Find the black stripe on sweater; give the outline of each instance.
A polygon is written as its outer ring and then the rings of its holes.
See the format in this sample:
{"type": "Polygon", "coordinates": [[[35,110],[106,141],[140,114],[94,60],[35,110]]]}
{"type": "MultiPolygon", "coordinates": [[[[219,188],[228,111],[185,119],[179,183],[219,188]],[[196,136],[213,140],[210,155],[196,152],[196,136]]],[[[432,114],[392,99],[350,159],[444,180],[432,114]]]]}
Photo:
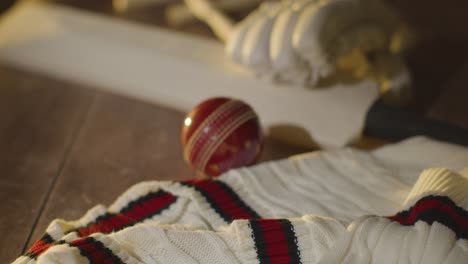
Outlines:
{"type": "Polygon", "coordinates": [[[262,228],[257,220],[253,220],[249,221],[249,225],[252,231],[252,236],[251,236],[255,244],[255,247],[260,264],[266,264],[270,263],[269,257],[267,253],[267,250],[264,236],[262,228]]]}
{"type": "Polygon", "coordinates": [[[283,219],[282,219],[278,221],[280,221],[287,240],[288,249],[290,258],[291,259],[291,263],[301,263],[300,252],[298,246],[298,242],[294,229],[294,227],[289,220],[283,219]]]}
{"type": "Polygon", "coordinates": [[[241,199],[237,193],[226,184],[220,181],[212,180],[194,180],[190,181],[180,182],[181,185],[194,188],[198,192],[204,197],[210,206],[225,222],[229,223],[237,219],[256,219],[261,218],[258,213],[257,213],[241,199]],[[234,203],[236,206],[236,208],[226,208],[225,204],[219,201],[225,197],[221,197],[215,193],[219,190],[211,189],[214,187],[223,191],[234,203]],[[203,185],[209,185],[208,190],[202,188],[203,185]],[[239,210],[243,213],[237,214],[237,210],[239,210]]]}
{"type": "Polygon", "coordinates": [[[101,263],[108,262],[118,264],[124,264],[124,262],[108,248],[101,242],[91,237],[81,239],[77,240],[68,243],[69,246],[77,248],[82,256],[88,259],[91,264],[97,263],[101,263]]]}
{"type": "Polygon", "coordinates": [[[449,197],[443,196],[430,195],[422,198],[415,203],[412,207],[393,216],[388,217],[389,219],[397,222],[404,226],[413,225],[419,221],[423,221],[429,224],[436,222],[443,224],[455,232],[458,238],[468,239],[468,211],[459,206],[453,201],[449,197]]]}
{"type": "Polygon", "coordinates": [[[26,256],[32,259],[36,259],[40,253],[41,253],[50,247],[54,241],[52,237],[47,233],[45,233],[39,240],[34,243],[32,247],[23,255],[26,256]]]}
{"type": "Polygon", "coordinates": [[[99,223],[114,217],[119,214],[124,214],[132,209],[137,206],[143,204],[148,201],[154,198],[155,197],[160,196],[166,193],[166,192],[160,190],[156,192],[151,192],[143,196],[142,196],[135,200],[131,201],[117,213],[112,213],[106,212],[106,213],[102,215],[97,217],[94,221],[90,222],[84,226],[66,232],[66,234],[73,232],[76,232],[81,229],[89,227],[90,225],[99,223]]]}
{"type": "MultiPolygon", "coordinates": [[[[75,231],[80,236],[81,231],[87,231],[88,228],[93,225],[97,225],[97,232],[106,233],[113,231],[117,231],[143,221],[154,216],[159,214],[168,208],[178,199],[174,195],[174,200],[163,204],[165,206],[158,207],[153,211],[148,211],[147,214],[141,215],[137,217],[128,217],[132,210],[140,206],[156,205],[157,203],[150,201],[155,198],[157,202],[160,197],[171,195],[168,193],[160,190],[155,192],[151,192],[129,203],[117,213],[110,213],[108,212],[98,217],[86,225],[75,229],[70,230],[64,233],[65,235],[75,231]],[[112,222],[106,223],[108,220],[112,220],[112,218],[123,221],[127,224],[116,226],[112,226],[112,222]]],[[[46,251],[50,247],[61,243],[61,241],[55,242],[51,236],[46,233],[41,239],[37,240],[31,248],[23,255],[35,260],[40,254],[46,251]]],[[[91,234],[95,232],[87,232],[91,234]]]]}
{"type": "Polygon", "coordinates": [[[260,264],[298,264],[302,263],[298,246],[298,241],[294,229],[294,227],[290,221],[285,219],[257,219],[249,221],[249,226],[252,231],[252,238],[254,242],[258,260],[260,264]]]}
{"type": "Polygon", "coordinates": [[[236,204],[244,210],[250,215],[252,219],[257,219],[261,218],[259,214],[256,212],[241,199],[239,195],[237,195],[233,189],[223,182],[219,181],[216,181],[217,183],[220,187],[222,189],[228,193],[236,203],[236,204]]]}

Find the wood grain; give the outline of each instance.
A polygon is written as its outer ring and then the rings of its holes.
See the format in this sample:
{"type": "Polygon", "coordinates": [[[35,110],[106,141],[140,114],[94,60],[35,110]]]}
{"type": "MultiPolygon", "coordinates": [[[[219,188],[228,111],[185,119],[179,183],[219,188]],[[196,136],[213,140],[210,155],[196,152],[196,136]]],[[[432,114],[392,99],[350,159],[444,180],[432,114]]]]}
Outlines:
{"type": "Polygon", "coordinates": [[[60,176],[34,233],[33,239],[39,238],[49,222],[55,218],[74,219],[79,217],[93,206],[99,203],[108,205],[121,193],[135,183],[146,180],[160,180],[183,179],[191,176],[190,172],[182,160],[179,139],[179,131],[183,116],[178,112],[144,103],[107,94],[100,94],[92,109],[82,131],[60,176]]]}
{"type": "Polygon", "coordinates": [[[92,94],[85,90],[72,89],[61,82],[0,66],[0,210],[3,214],[0,218],[0,232],[2,236],[0,243],[0,263],[7,263],[20,254],[46,198],[49,190],[60,168],[64,156],[73,139],[73,134],[79,127],[92,99],[92,94]]]}

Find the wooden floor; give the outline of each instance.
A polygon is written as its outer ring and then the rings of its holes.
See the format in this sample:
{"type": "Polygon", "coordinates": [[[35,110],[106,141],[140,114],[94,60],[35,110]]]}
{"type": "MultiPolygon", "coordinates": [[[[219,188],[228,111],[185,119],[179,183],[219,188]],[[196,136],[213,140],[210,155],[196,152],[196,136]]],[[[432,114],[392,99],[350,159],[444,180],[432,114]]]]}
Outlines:
{"type": "MultiPolygon", "coordinates": [[[[192,174],[182,160],[179,138],[183,114],[173,110],[105,93],[6,67],[0,67],[0,209],[2,213],[0,220],[0,231],[2,235],[0,242],[0,263],[11,261],[41,236],[50,221],[55,218],[74,219],[84,214],[86,210],[99,203],[108,205],[121,193],[133,184],[145,180],[173,180],[190,178],[192,174]]],[[[307,149],[284,145],[267,139],[266,147],[261,159],[266,160],[276,159],[307,151],[307,149]]]]}
{"type": "MultiPolygon", "coordinates": [[[[49,222],[55,218],[74,219],[84,214],[86,210],[99,203],[108,205],[122,192],[134,183],[145,180],[182,179],[193,176],[182,160],[179,132],[183,116],[180,112],[150,104],[97,91],[93,89],[55,80],[47,77],[0,65],[0,213],[0,232],[3,236],[0,242],[0,263],[10,262],[41,236],[49,222]]],[[[468,112],[465,101],[468,96],[468,67],[458,69],[468,56],[466,51],[462,57],[460,50],[467,50],[459,41],[443,41],[449,46],[439,47],[431,42],[417,50],[409,59],[420,91],[417,96],[428,116],[468,127],[468,112]],[[430,87],[442,87],[440,95],[428,93],[430,87]],[[434,50],[442,51],[431,57],[426,54],[435,54],[434,50]]],[[[311,150],[284,145],[268,139],[261,160],[277,159],[311,150]]],[[[403,6],[406,1],[390,1],[403,6]]],[[[69,1],[77,4],[83,1],[69,1]]]]}

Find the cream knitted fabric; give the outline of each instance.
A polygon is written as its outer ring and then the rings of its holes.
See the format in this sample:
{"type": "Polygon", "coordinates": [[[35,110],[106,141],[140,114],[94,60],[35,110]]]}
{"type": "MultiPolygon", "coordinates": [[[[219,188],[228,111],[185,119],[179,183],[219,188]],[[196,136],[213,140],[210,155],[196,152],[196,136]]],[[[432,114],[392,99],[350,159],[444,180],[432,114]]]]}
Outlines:
{"type": "MultiPolygon", "coordinates": [[[[53,247],[38,258],[38,263],[86,263],[90,258],[96,260],[96,247],[109,251],[115,263],[263,263],[262,252],[271,260],[286,263],[465,263],[468,258],[468,245],[466,225],[463,229],[458,229],[453,226],[447,226],[436,219],[432,224],[424,218],[409,224],[395,218],[404,215],[404,211],[390,218],[372,216],[362,217],[349,224],[347,229],[340,223],[332,219],[313,216],[307,216],[286,220],[236,220],[226,227],[210,230],[176,225],[166,226],[154,223],[140,224],[109,235],[95,234],[88,238],[81,239],[53,247]],[[281,241],[283,231],[282,224],[291,227],[293,237],[292,241],[281,241]],[[283,243],[294,243],[295,251],[285,249],[283,243]]],[[[410,200],[419,196],[426,199],[423,195],[444,195],[463,208],[466,216],[468,179],[456,173],[443,169],[431,169],[423,172],[408,198],[410,200]],[[464,188],[464,195],[458,192],[464,188]]],[[[108,256],[97,260],[107,261],[108,256]]]]}
{"type": "Polygon", "coordinates": [[[347,228],[352,237],[346,237],[337,242],[334,248],[324,257],[320,263],[377,263],[381,264],[390,263],[468,263],[468,178],[454,172],[444,169],[430,169],[423,172],[409,195],[404,206],[404,210],[395,216],[388,218],[371,216],[363,217],[351,223],[347,228]]]}
{"type": "MultiPolygon", "coordinates": [[[[461,263],[468,258],[465,226],[435,218],[422,208],[450,208],[452,214],[466,222],[468,180],[460,175],[440,168],[423,172],[416,183],[422,168],[428,165],[422,156],[418,164],[398,163],[393,159],[392,164],[381,161],[383,156],[390,158],[390,152],[380,151],[378,155],[350,149],[318,152],[229,172],[215,180],[176,182],[145,182],[135,185],[122,195],[107,209],[101,205],[94,208],[77,221],[54,220],[44,235],[24,256],[17,259],[15,263],[85,263],[90,262],[141,263],[367,263],[430,263],[416,261],[429,257],[431,261],[443,256],[449,256],[447,263],[461,263]],[[394,215],[389,218],[365,215],[394,215]],[[401,243],[409,243],[404,250],[400,249],[401,243]],[[439,238],[445,239],[438,245],[439,238]]],[[[464,159],[460,159],[456,166],[468,166],[468,149],[464,159]]],[[[445,156],[441,156],[439,162],[443,165],[445,156]]]]}
{"type": "Polygon", "coordinates": [[[243,199],[246,203],[254,207],[262,216],[280,218],[309,214],[313,214],[336,218],[346,223],[360,216],[370,214],[386,215],[397,211],[406,197],[419,172],[411,170],[398,172],[391,168],[383,166],[380,161],[367,153],[351,149],[337,150],[303,155],[278,162],[270,162],[247,169],[234,170],[229,172],[220,179],[234,189],[243,199]],[[410,178],[407,183],[400,181],[400,177],[410,178]]]}
{"type": "MultiPolygon", "coordinates": [[[[270,234],[277,232],[275,228],[275,220],[237,220],[221,231],[199,230],[193,230],[182,227],[163,226],[152,223],[138,225],[109,235],[95,234],[81,242],[74,242],[54,246],[38,258],[38,263],[86,263],[88,258],[86,254],[92,254],[98,250],[95,249],[90,250],[85,248],[95,244],[108,249],[114,257],[114,262],[133,263],[259,263],[256,245],[256,238],[253,234],[253,226],[255,221],[267,225],[271,222],[270,234]]],[[[336,239],[346,232],[345,228],[338,222],[331,219],[312,216],[305,216],[297,219],[284,220],[292,227],[297,245],[297,260],[303,263],[316,263],[329,248],[334,244],[336,239]]],[[[265,242],[267,247],[278,250],[277,255],[284,253],[287,258],[287,253],[281,252],[281,245],[275,248],[275,241],[265,242]]]]}
{"type": "Polygon", "coordinates": [[[455,173],[445,169],[432,169],[423,171],[407,198],[405,203],[405,207],[409,207],[415,203],[423,197],[430,195],[448,196],[452,200],[458,205],[465,209],[468,208],[468,177],[464,175],[455,173]]]}

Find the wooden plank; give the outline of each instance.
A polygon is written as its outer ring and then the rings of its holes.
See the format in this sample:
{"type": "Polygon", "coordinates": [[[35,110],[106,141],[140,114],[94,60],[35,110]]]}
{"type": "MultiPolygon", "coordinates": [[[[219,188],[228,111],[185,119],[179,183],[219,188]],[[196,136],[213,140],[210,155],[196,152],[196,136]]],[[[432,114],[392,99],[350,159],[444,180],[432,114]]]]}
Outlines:
{"type": "Polygon", "coordinates": [[[145,180],[180,179],[188,177],[190,173],[183,162],[180,154],[179,131],[183,114],[166,109],[111,95],[100,95],[90,113],[90,117],[85,124],[82,133],[79,137],[68,161],[51,194],[51,198],[44,211],[33,236],[33,240],[38,239],[42,234],[50,221],[55,218],[74,219],[79,217],[96,204],[109,204],[121,193],[133,184],[145,180]]]}
{"type": "Polygon", "coordinates": [[[60,167],[65,154],[72,141],[74,133],[80,125],[93,97],[90,91],[73,89],[73,87],[57,81],[1,66],[0,72],[0,208],[2,215],[0,219],[0,232],[2,236],[0,243],[0,263],[7,263],[20,254],[35,222],[49,190],[60,167]]]}
{"type": "MultiPolygon", "coordinates": [[[[108,205],[120,194],[132,185],[138,182],[148,180],[177,180],[190,178],[192,174],[183,161],[180,142],[180,130],[184,116],[182,113],[161,107],[112,95],[102,95],[97,100],[95,107],[91,110],[90,117],[84,127],[82,135],[78,139],[70,157],[52,193],[51,198],[44,211],[33,236],[34,240],[40,237],[50,221],[56,218],[62,218],[70,220],[78,218],[93,206],[99,203],[108,205]]],[[[303,148],[293,147],[268,139],[261,160],[277,159],[304,152],[303,148]]]]}

